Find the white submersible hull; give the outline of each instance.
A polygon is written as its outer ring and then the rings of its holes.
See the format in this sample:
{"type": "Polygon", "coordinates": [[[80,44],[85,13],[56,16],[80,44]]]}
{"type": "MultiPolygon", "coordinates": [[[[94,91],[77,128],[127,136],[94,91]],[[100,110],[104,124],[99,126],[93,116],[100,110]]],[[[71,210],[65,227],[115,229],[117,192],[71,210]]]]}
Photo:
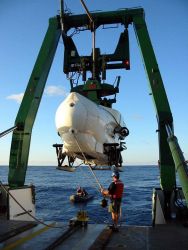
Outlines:
{"type": "Polygon", "coordinates": [[[105,145],[115,144],[121,146],[120,142],[123,138],[120,132],[125,126],[124,122],[120,113],[116,110],[102,106],[97,104],[85,97],[75,92],[71,92],[68,96],[60,105],[57,110],[55,120],[58,133],[63,141],[63,151],[67,156],[74,157],[84,160],[86,163],[100,165],[109,165],[109,159],[108,154],[104,146],[105,145]]]}

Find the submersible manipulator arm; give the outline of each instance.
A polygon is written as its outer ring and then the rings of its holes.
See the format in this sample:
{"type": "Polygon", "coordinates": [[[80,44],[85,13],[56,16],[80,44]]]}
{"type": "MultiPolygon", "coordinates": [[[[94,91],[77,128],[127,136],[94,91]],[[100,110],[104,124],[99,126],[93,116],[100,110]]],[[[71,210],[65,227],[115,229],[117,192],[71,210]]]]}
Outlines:
{"type": "Polygon", "coordinates": [[[82,78],[86,83],[75,87],[71,86],[71,91],[75,91],[83,93],[87,93],[89,98],[98,103],[100,97],[106,96],[118,93],[118,89],[108,84],[101,84],[100,77],[102,73],[102,80],[106,79],[106,70],[113,69],[130,69],[129,55],[128,32],[128,26],[133,23],[148,78],[148,81],[156,110],[158,125],[159,151],[161,186],[165,193],[171,193],[176,185],[174,161],[167,141],[168,136],[165,127],[168,124],[173,130],[173,120],[170,108],[162,80],[152,46],[147,29],[144,17],[144,12],[142,8],[126,9],[116,11],[91,13],[95,26],[96,30],[100,25],[118,23],[125,26],[125,30],[121,35],[114,54],[102,55],[97,47],[95,52],[96,68],[92,64],[92,55],[80,57],[72,39],[67,33],[71,29],[92,29],[91,24],[86,14],[76,15],[64,14],[50,19],[49,26],[37,59],[16,118],[15,124],[17,128],[13,133],[9,165],[9,185],[13,187],[19,187],[24,185],[27,168],[32,129],[40,103],[47,78],[55,53],[60,36],[61,34],[64,41],[65,48],[64,55],[64,73],[74,72],[82,70],[82,78]],[[86,81],[86,71],[92,72],[93,67],[95,71],[93,75],[97,78],[86,81]]]}

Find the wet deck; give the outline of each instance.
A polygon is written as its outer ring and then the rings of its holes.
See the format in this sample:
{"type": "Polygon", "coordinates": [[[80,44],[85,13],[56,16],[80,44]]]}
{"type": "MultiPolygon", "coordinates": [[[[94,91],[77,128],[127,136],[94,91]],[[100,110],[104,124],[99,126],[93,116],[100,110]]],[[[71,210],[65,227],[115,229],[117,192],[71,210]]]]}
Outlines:
{"type": "Polygon", "coordinates": [[[70,228],[68,225],[58,223],[47,223],[51,226],[49,227],[31,222],[7,221],[0,221],[0,248],[5,250],[16,249],[23,250],[21,249],[33,250],[34,248],[38,250],[47,249],[66,250],[97,250],[101,249],[114,250],[120,249],[139,250],[175,250],[179,249],[184,250],[188,250],[188,228],[181,225],[162,225],[154,227],[142,226],[122,226],[118,232],[114,232],[105,225],[101,224],[90,224],[86,227],[82,227],[78,226],[70,228]],[[53,226],[58,226],[61,228],[53,228],[53,226]]]}
{"type": "Polygon", "coordinates": [[[154,227],[138,226],[128,226],[122,227],[118,233],[113,233],[106,244],[105,249],[109,250],[116,249],[142,250],[175,250],[179,249],[184,250],[188,249],[188,228],[181,226],[169,225],[171,226],[163,225],[154,227]]]}

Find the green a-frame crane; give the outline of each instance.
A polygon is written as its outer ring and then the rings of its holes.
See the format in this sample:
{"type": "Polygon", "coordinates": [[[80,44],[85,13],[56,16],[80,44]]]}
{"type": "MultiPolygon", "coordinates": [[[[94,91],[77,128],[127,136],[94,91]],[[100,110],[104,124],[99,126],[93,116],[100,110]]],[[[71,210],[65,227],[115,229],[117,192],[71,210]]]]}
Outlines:
{"type": "Polygon", "coordinates": [[[144,11],[141,7],[132,9],[125,9],[116,11],[92,13],[91,20],[87,14],[77,15],[71,15],[61,10],[61,14],[55,17],[49,19],[49,26],[40,50],[27,87],[19,110],[15,122],[15,129],[13,133],[10,155],[8,180],[10,187],[21,187],[24,185],[27,168],[31,136],[34,122],[43,93],[45,85],[53,60],[60,37],[63,39],[65,48],[64,55],[64,74],[77,71],[82,73],[83,84],[75,86],[71,83],[71,91],[79,92],[98,104],[105,105],[110,107],[116,100],[103,98],[107,96],[118,93],[118,89],[119,81],[116,87],[101,81],[106,79],[106,70],[123,68],[128,70],[130,69],[128,27],[133,24],[144,63],[153,102],[155,107],[158,125],[159,153],[160,181],[162,191],[164,195],[164,205],[168,214],[168,208],[170,201],[171,194],[176,189],[176,171],[178,172],[184,195],[188,206],[188,172],[186,163],[176,138],[173,133],[173,119],[161,76],[145,22],[144,11]],[[90,56],[80,56],[71,37],[67,35],[68,31],[73,28],[78,29],[89,29],[94,33],[99,26],[107,24],[114,24],[115,22],[124,26],[124,32],[121,33],[119,41],[114,53],[106,55],[101,55],[99,48],[94,47],[90,56]],[[87,71],[92,71],[92,77],[87,80],[87,71]]]}

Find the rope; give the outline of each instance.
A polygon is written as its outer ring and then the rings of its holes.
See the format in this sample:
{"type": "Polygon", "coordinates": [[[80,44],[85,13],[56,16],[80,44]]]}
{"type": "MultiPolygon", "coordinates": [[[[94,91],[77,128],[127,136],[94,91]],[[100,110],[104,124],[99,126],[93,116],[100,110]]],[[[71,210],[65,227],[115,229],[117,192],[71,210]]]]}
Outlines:
{"type": "Polygon", "coordinates": [[[75,135],[73,133],[73,136],[81,153],[84,159],[84,163],[87,164],[88,164],[87,159],[85,156],[85,155],[81,149],[81,148],[77,140],[75,135]]]}
{"type": "Polygon", "coordinates": [[[17,126],[18,125],[14,126],[8,129],[1,133],[0,134],[0,138],[15,130],[16,128],[17,130],[17,126]]]}
{"type": "MultiPolygon", "coordinates": [[[[81,154],[82,154],[83,157],[86,164],[88,164],[88,167],[95,179],[97,184],[98,184],[99,188],[100,189],[97,189],[101,195],[101,193],[100,190],[103,189],[102,185],[100,183],[91,167],[91,164],[89,164],[85,155],[81,148],[75,135],[76,134],[73,134],[74,138],[79,149],[81,154]]],[[[108,216],[104,216],[106,217],[102,217],[106,220],[104,221],[100,220],[98,221],[102,221],[102,222],[107,224],[109,223],[109,219],[108,216]]]]}
{"type": "MultiPolygon", "coordinates": [[[[104,215],[100,216],[100,218],[97,217],[97,219],[94,212],[94,214],[91,212],[89,213],[95,218],[94,221],[95,224],[100,223],[110,224],[109,223],[109,217],[108,215],[104,215]]],[[[91,176],[86,175],[86,173],[83,169],[82,167],[80,168],[84,176],[88,179],[89,179],[89,180],[91,184],[97,191],[101,196],[101,192],[100,191],[93,181],[91,181],[91,177],[93,176],[89,175],[91,176]]]]}
{"type": "Polygon", "coordinates": [[[81,169],[82,172],[85,177],[88,178],[92,186],[100,193],[100,191],[97,187],[93,182],[89,176],[87,175],[86,174],[82,167],[82,166],[78,169],[81,169]]]}
{"type": "Polygon", "coordinates": [[[88,165],[89,170],[90,170],[94,177],[96,181],[96,182],[98,185],[101,191],[102,188],[103,189],[102,185],[101,185],[96,176],[90,165],[88,165]]]}
{"type": "Polygon", "coordinates": [[[91,164],[89,164],[86,157],[81,148],[75,135],[73,134],[74,137],[78,147],[83,157],[86,164],[88,164],[88,166],[96,181],[96,182],[98,185],[101,191],[102,187],[102,186],[94,173],[91,167],[91,164]]]}
{"type": "Polygon", "coordinates": [[[32,218],[39,223],[44,225],[45,226],[52,228],[63,228],[65,227],[54,226],[47,224],[41,221],[37,218],[34,216],[21,205],[18,201],[9,191],[0,180],[0,185],[7,194],[16,202],[19,207],[21,207],[22,210],[26,213],[32,218]]]}

